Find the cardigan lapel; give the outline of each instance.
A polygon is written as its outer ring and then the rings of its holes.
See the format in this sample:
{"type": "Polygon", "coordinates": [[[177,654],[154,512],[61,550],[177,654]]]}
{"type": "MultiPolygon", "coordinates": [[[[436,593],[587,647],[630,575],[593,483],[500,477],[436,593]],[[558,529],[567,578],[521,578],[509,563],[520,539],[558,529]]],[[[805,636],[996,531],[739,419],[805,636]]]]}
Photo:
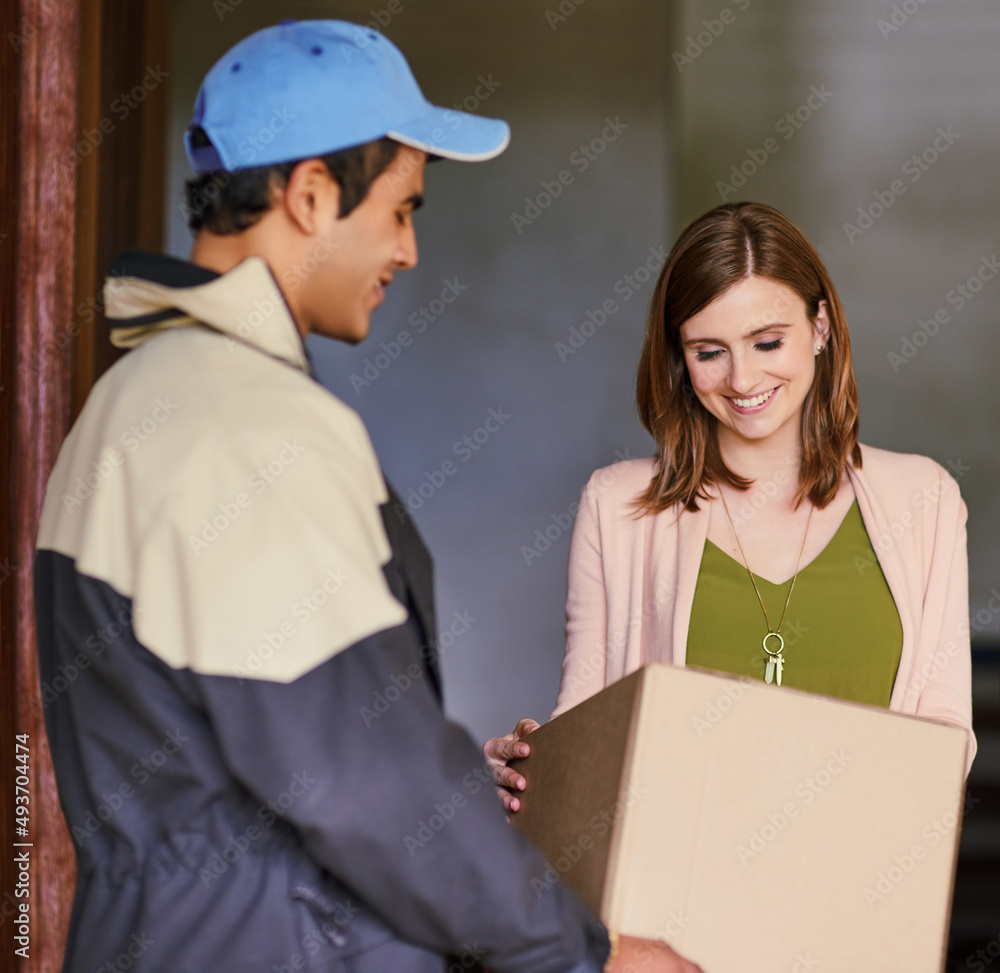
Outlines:
{"type": "Polygon", "coordinates": [[[866,449],[862,446],[863,467],[858,471],[849,463],[848,471],[858,502],[865,528],[899,614],[903,636],[902,651],[896,678],[890,700],[890,707],[895,709],[901,707],[908,686],[915,653],[914,621],[909,594],[906,583],[907,574],[889,528],[891,521],[871,489],[864,466],[867,462],[866,449]]]}
{"type": "Polygon", "coordinates": [[[681,666],[685,664],[690,616],[709,523],[709,504],[703,500],[697,512],[671,510],[643,519],[648,521],[645,556],[646,575],[645,586],[643,655],[642,663],[663,662],[681,666]]]}

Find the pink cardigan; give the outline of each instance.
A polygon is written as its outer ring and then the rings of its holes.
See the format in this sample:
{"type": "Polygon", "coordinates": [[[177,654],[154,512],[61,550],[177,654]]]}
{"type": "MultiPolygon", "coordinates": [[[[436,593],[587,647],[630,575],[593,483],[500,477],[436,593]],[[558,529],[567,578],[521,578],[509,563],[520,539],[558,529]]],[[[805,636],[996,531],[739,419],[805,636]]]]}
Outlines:
{"type": "MultiPolygon", "coordinates": [[[[566,656],[555,716],[650,661],[684,665],[690,615],[708,524],[709,503],[701,502],[699,512],[667,512],[635,518],[628,503],[647,486],[654,470],[653,458],[622,462],[596,471],[583,491],[570,549],[566,656]]],[[[956,482],[941,466],[926,457],[900,454],[862,446],[862,469],[848,468],[863,519],[900,616],[903,634],[902,652],[889,710],[954,723],[969,734],[967,770],[977,750],[971,724],[971,671],[966,540],[967,512],[956,482]]]]}

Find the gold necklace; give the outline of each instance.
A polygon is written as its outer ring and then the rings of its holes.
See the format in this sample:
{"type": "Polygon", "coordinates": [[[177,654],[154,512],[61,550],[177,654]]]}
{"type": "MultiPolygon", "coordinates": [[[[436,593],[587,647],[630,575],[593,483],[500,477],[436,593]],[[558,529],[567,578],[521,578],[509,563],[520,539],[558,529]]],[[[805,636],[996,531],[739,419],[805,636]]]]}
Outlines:
{"type": "Polygon", "coordinates": [[[722,490],[720,485],[719,492],[739,550],[764,616],[767,631],[763,639],[762,644],[766,659],[765,681],[768,685],[774,681],[781,687],[784,662],[783,654],[784,642],[780,632],[794,588],[805,546],[812,515],[816,507],[811,505],[803,538],[789,590],[777,628],[772,630],[763,601],[739,539],[722,490]],[[772,638],[777,638],[778,649],[770,649],[767,641],[772,638]]]}

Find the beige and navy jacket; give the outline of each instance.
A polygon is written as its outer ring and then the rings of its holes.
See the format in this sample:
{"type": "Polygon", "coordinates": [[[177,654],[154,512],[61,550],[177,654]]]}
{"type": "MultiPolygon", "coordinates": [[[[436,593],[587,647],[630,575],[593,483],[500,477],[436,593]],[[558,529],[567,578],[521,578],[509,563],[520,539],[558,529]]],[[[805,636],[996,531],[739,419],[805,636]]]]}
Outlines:
{"type": "Polygon", "coordinates": [[[546,864],[506,825],[476,745],[441,713],[430,558],[409,518],[397,516],[365,428],[357,414],[316,382],[287,305],[265,262],[250,258],[223,276],[174,259],[130,252],[119,258],[104,292],[115,343],[133,349],[98,381],[63,447],[49,481],[38,539],[35,590],[43,700],[62,804],[78,852],[79,878],[64,972],[91,973],[125,954],[144,973],[245,973],[277,969],[438,971],[446,954],[482,961],[498,971],[599,971],[607,948],[604,931],[569,894],[545,879],[546,864]]]}

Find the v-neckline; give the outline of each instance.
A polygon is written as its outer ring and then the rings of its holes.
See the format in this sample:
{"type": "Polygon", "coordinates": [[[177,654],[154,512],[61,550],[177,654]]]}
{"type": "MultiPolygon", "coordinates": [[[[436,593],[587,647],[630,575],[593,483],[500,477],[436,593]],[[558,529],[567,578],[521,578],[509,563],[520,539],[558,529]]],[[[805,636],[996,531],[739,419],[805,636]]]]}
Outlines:
{"type": "MultiPolygon", "coordinates": [[[[774,588],[782,588],[788,585],[794,576],[800,576],[816,563],[827,551],[844,528],[848,519],[858,502],[856,495],[836,530],[822,550],[806,564],[801,566],[797,572],[782,582],[774,582],[752,571],[754,578],[769,585],[774,588]]],[[[710,544],[726,558],[739,566],[743,570],[748,570],[748,566],[738,560],[712,541],[706,537],[706,544],[710,544]]]]}

